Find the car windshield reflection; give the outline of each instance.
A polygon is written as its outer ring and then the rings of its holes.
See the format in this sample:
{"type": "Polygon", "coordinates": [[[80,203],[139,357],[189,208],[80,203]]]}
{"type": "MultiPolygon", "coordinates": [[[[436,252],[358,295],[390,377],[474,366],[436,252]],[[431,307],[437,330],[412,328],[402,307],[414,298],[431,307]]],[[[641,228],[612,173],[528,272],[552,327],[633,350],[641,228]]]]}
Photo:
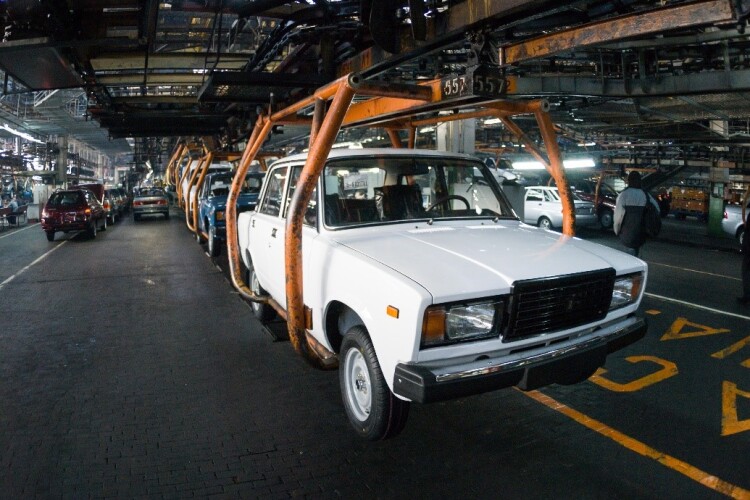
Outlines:
{"type": "Polygon", "coordinates": [[[323,172],[325,224],[330,227],[356,226],[366,224],[378,224],[420,220],[459,219],[516,218],[511,208],[492,175],[485,166],[477,162],[438,158],[364,158],[330,161],[323,172]]]}

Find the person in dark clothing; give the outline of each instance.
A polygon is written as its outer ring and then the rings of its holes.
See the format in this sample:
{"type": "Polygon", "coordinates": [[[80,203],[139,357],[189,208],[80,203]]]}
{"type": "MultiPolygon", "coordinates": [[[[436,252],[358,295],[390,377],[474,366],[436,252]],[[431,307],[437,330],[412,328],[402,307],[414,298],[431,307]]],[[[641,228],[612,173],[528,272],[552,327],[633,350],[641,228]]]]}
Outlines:
{"type": "Polygon", "coordinates": [[[658,203],[642,189],[641,177],[639,172],[631,171],[627,177],[628,187],[618,195],[615,208],[613,229],[628,253],[637,257],[646,238],[643,221],[646,204],[650,202],[659,210],[658,203]]]}
{"type": "Polygon", "coordinates": [[[746,304],[750,303],[750,234],[746,224],[743,230],[742,247],[741,246],[742,254],[742,260],[741,271],[743,287],[743,295],[737,298],[737,301],[742,304],[746,304]]]}

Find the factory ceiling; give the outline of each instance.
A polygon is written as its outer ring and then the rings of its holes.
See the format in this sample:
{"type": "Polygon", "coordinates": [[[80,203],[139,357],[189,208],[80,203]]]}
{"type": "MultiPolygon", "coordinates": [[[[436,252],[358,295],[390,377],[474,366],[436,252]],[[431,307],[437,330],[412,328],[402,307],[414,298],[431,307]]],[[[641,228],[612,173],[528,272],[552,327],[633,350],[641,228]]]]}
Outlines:
{"type": "MultiPolygon", "coordinates": [[[[614,150],[622,144],[690,148],[741,148],[750,143],[750,38],[745,31],[750,0],[369,0],[170,0],[6,0],[0,6],[6,33],[0,47],[0,68],[5,74],[0,112],[7,121],[40,134],[70,134],[114,154],[130,150],[132,137],[143,142],[181,137],[211,137],[215,144],[228,146],[247,137],[259,111],[288,105],[328,82],[353,71],[370,80],[393,83],[414,83],[430,80],[493,74],[504,83],[496,97],[506,99],[547,98],[562,140],[590,142],[614,150]]],[[[490,144],[499,144],[506,134],[500,126],[487,125],[480,135],[490,144]]]]}

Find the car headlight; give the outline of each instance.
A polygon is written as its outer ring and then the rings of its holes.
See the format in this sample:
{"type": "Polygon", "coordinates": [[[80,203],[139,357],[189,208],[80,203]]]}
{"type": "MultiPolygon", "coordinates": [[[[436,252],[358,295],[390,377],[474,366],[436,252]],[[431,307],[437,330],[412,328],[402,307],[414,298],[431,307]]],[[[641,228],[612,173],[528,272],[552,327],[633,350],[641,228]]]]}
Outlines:
{"type": "Polygon", "coordinates": [[[431,306],[425,310],[423,323],[421,347],[430,347],[499,336],[499,322],[503,317],[505,307],[503,300],[495,299],[487,301],[431,306]]]}
{"type": "Polygon", "coordinates": [[[615,280],[611,301],[609,309],[611,310],[629,305],[637,301],[640,295],[644,277],[642,272],[635,273],[618,277],[615,280]]]}
{"type": "Polygon", "coordinates": [[[224,220],[225,218],[225,212],[223,211],[218,211],[218,209],[215,213],[215,219],[218,221],[224,220]]]}

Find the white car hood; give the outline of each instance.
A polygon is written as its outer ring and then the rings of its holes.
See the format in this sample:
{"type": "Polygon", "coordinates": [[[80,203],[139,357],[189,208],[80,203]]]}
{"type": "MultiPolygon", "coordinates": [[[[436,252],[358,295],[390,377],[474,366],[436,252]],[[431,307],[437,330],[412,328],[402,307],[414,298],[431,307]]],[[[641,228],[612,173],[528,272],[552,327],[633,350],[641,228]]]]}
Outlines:
{"type": "Polygon", "coordinates": [[[548,277],[611,268],[621,273],[645,269],[645,263],[627,254],[606,247],[512,221],[491,222],[486,221],[460,225],[453,223],[449,225],[406,224],[394,226],[390,232],[380,231],[343,231],[333,236],[337,242],[378,262],[404,275],[423,286],[439,302],[507,293],[513,281],[548,277]]]}

